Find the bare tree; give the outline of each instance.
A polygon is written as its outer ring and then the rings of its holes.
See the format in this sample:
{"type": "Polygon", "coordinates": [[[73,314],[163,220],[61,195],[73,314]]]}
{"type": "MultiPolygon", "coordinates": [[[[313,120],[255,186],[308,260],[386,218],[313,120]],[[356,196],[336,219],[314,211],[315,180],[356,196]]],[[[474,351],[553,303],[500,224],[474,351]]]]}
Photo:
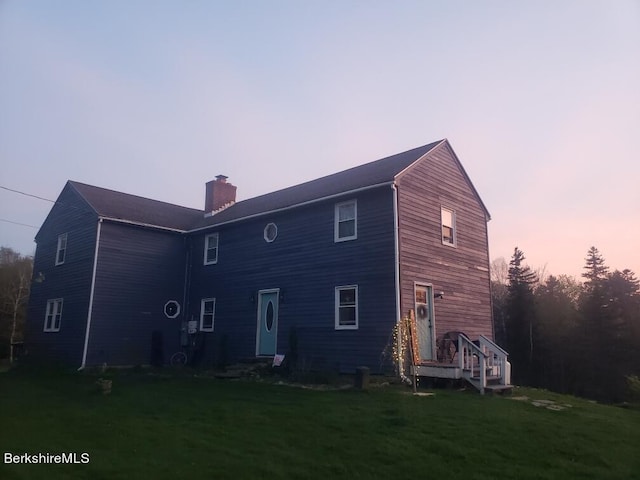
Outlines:
{"type": "Polygon", "coordinates": [[[507,262],[504,257],[498,257],[491,262],[490,270],[491,272],[491,281],[497,284],[503,285],[507,285],[509,281],[509,272],[508,274],[509,267],[507,262]]]}
{"type": "Polygon", "coordinates": [[[25,257],[9,248],[1,247],[0,252],[0,295],[2,311],[2,323],[9,322],[9,359],[12,364],[14,360],[14,345],[21,334],[22,326],[24,321],[26,305],[29,297],[33,263],[31,257],[25,257]]]}

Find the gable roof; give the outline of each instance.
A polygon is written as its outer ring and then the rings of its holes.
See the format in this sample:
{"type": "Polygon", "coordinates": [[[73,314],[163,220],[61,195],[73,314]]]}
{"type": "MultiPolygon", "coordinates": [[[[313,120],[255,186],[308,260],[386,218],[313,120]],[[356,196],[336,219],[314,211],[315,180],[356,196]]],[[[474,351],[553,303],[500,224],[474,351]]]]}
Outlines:
{"type": "Polygon", "coordinates": [[[391,184],[397,175],[446,140],[442,140],[426,145],[317,179],[263,195],[240,201],[211,216],[202,219],[192,228],[199,229],[236,221],[246,218],[281,210],[295,206],[380,185],[391,184]]]}
{"type": "Polygon", "coordinates": [[[187,231],[198,220],[202,218],[203,211],[181,206],[102,188],[74,181],[68,181],[68,185],[76,191],[91,207],[100,217],[126,222],[181,231],[187,231]]]}
{"type": "Polygon", "coordinates": [[[489,214],[468,176],[446,139],[419,147],[320,178],[263,195],[240,201],[206,218],[203,211],[102,188],[74,181],[68,181],[68,185],[80,195],[100,217],[111,220],[185,232],[204,229],[286,209],[362,190],[390,184],[416,162],[441,145],[449,146],[453,156],[489,219],[489,214]]]}

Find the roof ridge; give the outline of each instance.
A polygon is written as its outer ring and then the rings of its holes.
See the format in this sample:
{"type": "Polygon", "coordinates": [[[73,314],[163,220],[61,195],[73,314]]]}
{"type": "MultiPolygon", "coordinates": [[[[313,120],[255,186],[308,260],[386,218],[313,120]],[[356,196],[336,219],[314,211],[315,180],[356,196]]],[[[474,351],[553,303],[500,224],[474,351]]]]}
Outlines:
{"type": "Polygon", "coordinates": [[[401,152],[390,155],[342,170],[309,180],[291,185],[280,189],[251,197],[235,202],[234,205],[249,201],[253,201],[263,197],[281,193],[287,190],[305,186],[309,184],[329,179],[329,178],[347,174],[352,171],[369,167],[377,162],[388,161],[394,158],[403,156],[417,150],[426,149],[424,153],[421,156],[429,152],[446,139],[444,139],[433,142],[401,152]],[[431,147],[427,149],[426,147],[431,147]]]}
{"type": "MultiPolygon", "coordinates": [[[[191,210],[202,214],[203,210],[185,206],[165,201],[134,194],[129,193],[107,188],[81,182],[73,180],[68,180],[68,183],[75,187],[75,185],[79,185],[114,194],[122,195],[130,197],[133,197],[144,200],[163,204],[184,209],[191,210]]],[[[75,190],[89,203],[91,202],[77,189],[75,190]]]]}
{"type": "Polygon", "coordinates": [[[443,139],[355,166],[304,182],[260,195],[242,200],[216,214],[203,219],[194,226],[192,231],[217,225],[278,211],[284,209],[346,194],[366,188],[385,185],[394,181],[396,175],[420,158],[424,156],[447,139],[443,139]]]}

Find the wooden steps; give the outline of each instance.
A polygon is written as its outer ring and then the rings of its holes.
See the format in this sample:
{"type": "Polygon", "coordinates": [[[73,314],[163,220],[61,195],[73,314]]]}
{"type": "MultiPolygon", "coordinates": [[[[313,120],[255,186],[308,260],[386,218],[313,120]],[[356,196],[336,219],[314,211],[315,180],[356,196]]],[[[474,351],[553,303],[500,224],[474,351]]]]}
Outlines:
{"type": "Polygon", "coordinates": [[[509,394],[511,393],[513,389],[513,385],[493,384],[488,384],[485,388],[485,393],[494,394],[509,394]]]}

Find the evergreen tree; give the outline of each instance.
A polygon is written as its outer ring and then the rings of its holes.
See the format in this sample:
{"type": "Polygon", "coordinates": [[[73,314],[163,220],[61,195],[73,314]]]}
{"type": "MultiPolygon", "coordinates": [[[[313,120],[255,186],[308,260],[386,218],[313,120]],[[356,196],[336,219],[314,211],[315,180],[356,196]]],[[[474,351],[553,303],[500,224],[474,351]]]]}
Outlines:
{"type": "Polygon", "coordinates": [[[626,376],[640,374],[640,352],[638,348],[640,344],[640,285],[632,271],[626,269],[621,272],[617,270],[610,274],[605,283],[605,296],[606,302],[602,309],[605,313],[606,329],[610,363],[606,379],[607,394],[611,397],[607,400],[618,401],[623,400],[627,392],[626,376]]]}
{"type": "Polygon", "coordinates": [[[580,369],[576,359],[576,351],[574,337],[579,321],[579,314],[577,306],[581,286],[574,278],[563,275],[556,277],[552,275],[535,291],[536,303],[537,325],[538,339],[536,344],[537,360],[535,367],[540,386],[564,393],[574,393],[576,389],[576,372],[580,369]]]}
{"type": "Polygon", "coordinates": [[[531,384],[533,380],[534,348],[535,344],[534,339],[535,307],[533,287],[537,280],[535,275],[528,266],[523,263],[525,259],[524,253],[517,246],[509,263],[508,277],[509,281],[506,305],[506,332],[507,346],[513,366],[513,378],[518,383],[531,384]]]}
{"type": "Polygon", "coordinates": [[[581,367],[578,381],[582,389],[578,394],[601,400],[611,400],[617,388],[616,373],[620,343],[619,338],[621,333],[611,306],[611,287],[609,271],[602,256],[596,247],[591,246],[586,256],[583,276],[586,280],[580,301],[581,327],[575,337],[581,352],[577,357],[581,367]]]}
{"type": "Polygon", "coordinates": [[[587,253],[586,262],[584,268],[586,271],[581,275],[588,280],[584,284],[590,288],[595,288],[607,278],[609,269],[605,264],[604,259],[596,247],[592,246],[587,253]]]}

